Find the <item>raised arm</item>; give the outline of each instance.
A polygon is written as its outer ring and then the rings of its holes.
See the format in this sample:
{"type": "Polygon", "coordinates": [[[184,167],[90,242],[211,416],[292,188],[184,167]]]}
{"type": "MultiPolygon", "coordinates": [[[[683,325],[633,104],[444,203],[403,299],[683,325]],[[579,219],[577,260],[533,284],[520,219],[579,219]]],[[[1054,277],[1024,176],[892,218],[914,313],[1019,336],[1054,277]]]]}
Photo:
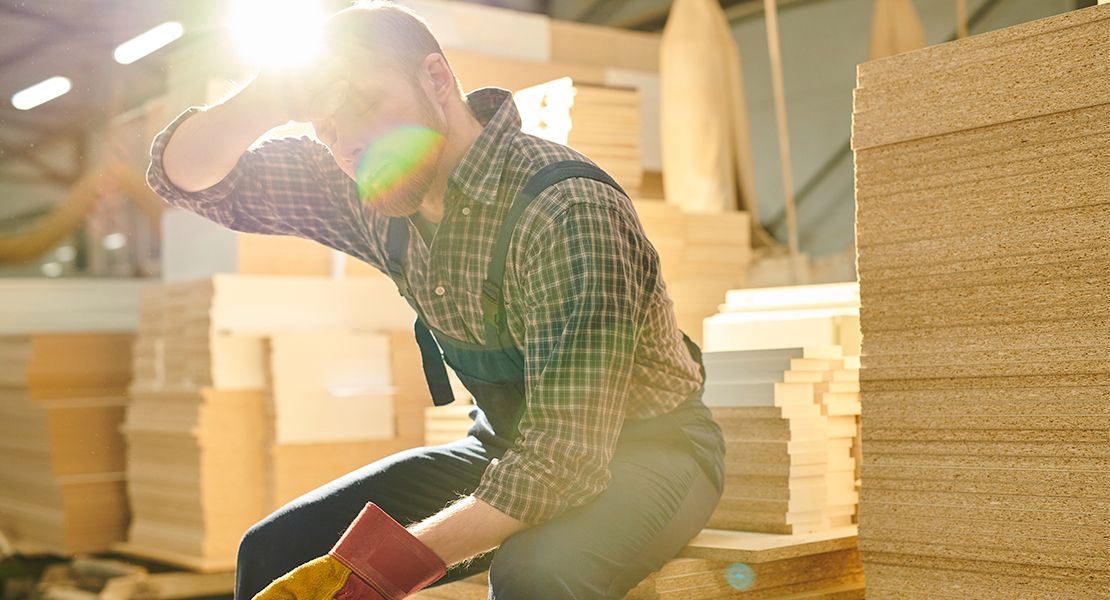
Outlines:
{"type": "MultiPolygon", "coordinates": [[[[171,205],[184,208],[234,230],[253,233],[292,235],[312,239],[381,267],[384,263],[375,243],[368,237],[374,229],[371,221],[379,216],[361,206],[353,183],[338,167],[326,146],[306,137],[271,140],[252,148],[252,144],[268,130],[291,120],[306,121],[312,117],[311,110],[298,108],[294,103],[277,101],[276,86],[261,77],[225,102],[208,108],[191,108],[180,115],[153,140],[147,183],[171,205]]],[[[341,99],[341,94],[333,93],[331,99],[317,100],[315,112],[325,112],[341,99]]]]}

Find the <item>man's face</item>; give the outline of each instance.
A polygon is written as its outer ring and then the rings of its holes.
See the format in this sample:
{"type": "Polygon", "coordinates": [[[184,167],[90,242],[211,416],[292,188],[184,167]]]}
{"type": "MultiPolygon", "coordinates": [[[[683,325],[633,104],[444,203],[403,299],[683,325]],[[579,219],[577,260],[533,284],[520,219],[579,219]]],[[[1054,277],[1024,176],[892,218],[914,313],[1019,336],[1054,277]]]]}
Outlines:
{"type": "Polygon", "coordinates": [[[350,79],[345,102],[329,120],[313,122],[319,138],[328,145],[338,165],[356,184],[361,199],[389,216],[409,216],[419,209],[437,171],[440,161],[447,128],[442,112],[415,79],[401,74],[397,69],[378,65],[367,65],[365,71],[350,79]]]}

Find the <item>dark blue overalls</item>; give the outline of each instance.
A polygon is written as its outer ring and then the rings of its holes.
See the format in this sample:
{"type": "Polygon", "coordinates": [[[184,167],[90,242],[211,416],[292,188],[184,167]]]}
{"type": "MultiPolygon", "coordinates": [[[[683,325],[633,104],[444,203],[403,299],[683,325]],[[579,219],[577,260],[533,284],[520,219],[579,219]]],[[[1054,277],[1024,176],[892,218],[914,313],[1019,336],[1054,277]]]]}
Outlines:
{"type": "MultiPolygon", "coordinates": [[[[467,438],[441,446],[413,449],[382,459],[293,501],[250,530],[240,546],[237,597],[249,598],[274,578],[326,551],[368,499],[403,524],[420,521],[474,491],[490,461],[503,455],[519,435],[518,424],[525,407],[525,361],[509,332],[502,290],[506,258],[515,226],[531,201],[549,186],[571,177],[591,178],[623,191],[606,173],[589,163],[566,161],[540,168],[514,200],[498,234],[481,292],[485,345],[473,344],[430,329],[408,287],[405,264],[410,232],[408,218],[392,218],[387,241],[389,273],[419,316],[414,327],[433,401],[438,407],[454,401],[444,362],[451,366],[476,401],[467,438]]],[[[619,598],[672,557],[705,525],[722,491],[724,445],[721,431],[700,399],[700,389],[676,409],[656,418],[625,421],[610,464],[611,482],[599,498],[508,538],[498,550],[450,569],[439,585],[490,568],[491,599],[619,598]]],[[[700,363],[700,350],[684,335],[693,357],[700,363]]]]}

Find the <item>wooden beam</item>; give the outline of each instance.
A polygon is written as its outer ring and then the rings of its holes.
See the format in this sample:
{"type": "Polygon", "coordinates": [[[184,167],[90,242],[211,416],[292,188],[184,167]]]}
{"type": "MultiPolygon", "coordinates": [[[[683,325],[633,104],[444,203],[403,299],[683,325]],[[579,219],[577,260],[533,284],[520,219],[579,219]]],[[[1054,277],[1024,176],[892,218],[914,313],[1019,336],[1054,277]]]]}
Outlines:
{"type": "Polygon", "coordinates": [[[795,215],[794,194],[788,132],[786,105],[777,14],[776,0],[764,0],[768,41],[778,134],[779,153],[784,194],[784,204],[787,222],[788,244],[792,276],[794,283],[801,283],[797,270],[798,240],[795,215]]]}

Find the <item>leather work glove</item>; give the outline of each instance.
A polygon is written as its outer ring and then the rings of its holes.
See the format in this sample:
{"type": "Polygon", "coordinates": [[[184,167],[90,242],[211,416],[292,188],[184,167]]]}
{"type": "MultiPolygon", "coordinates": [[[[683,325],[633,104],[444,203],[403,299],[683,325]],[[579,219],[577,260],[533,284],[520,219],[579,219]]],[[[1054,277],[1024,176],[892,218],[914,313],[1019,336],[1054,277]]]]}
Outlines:
{"type": "Polygon", "coordinates": [[[329,553],[302,565],[273,582],[255,596],[255,600],[399,600],[435,582],[445,574],[446,566],[438,556],[373,503],[367,503],[329,553]]]}

